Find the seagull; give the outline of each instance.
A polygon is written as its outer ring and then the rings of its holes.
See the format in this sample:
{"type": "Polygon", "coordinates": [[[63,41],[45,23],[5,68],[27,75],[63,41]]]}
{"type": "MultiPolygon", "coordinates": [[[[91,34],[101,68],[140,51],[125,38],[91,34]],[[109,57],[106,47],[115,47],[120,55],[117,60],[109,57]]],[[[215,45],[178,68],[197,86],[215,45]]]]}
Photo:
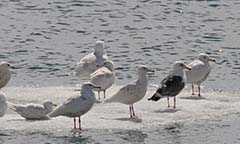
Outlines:
{"type": "Polygon", "coordinates": [[[135,113],[134,110],[133,104],[139,101],[145,96],[147,89],[147,85],[148,81],[147,76],[146,77],[147,72],[153,72],[155,71],[148,68],[148,67],[144,65],[140,65],[138,68],[138,79],[134,82],[127,85],[123,87],[118,91],[111,97],[109,99],[105,100],[105,103],[116,102],[118,102],[124,104],[129,105],[130,114],[130,118],[138,118],[135,113]]]}
{"type": "Polygon", "coordinates": [[[100,91],[103,91],[104,95],[104,99],[106,97],[105,94],[106,90],[112,86],[114,82],[115,78],[114,73],[114,65],[112,61],[108,60],[104,62],[101,68],[100,68],[90,75],[90,82],[93,83],[93,84],[101,87],[100,89],[96,89],[97,92],[98,90],[98,98],[100,101],[100,91]]]}
{"type": "Polygon", "coordinates": [[[97,41],[95,45],[94,52],[91,53],[82,58],[78,64],[77,62],[77,65],[74,70],[75,75],[78,76],[88,76],[99,68],[100,68],[104,61],[108,60],[107,54],[106,54],[104,46],[104,42],[102,41],[97,41]]]}
{"type": "Polygon", "coordinates": [[[4,116],[7,110],[8,106],[8,104],[7,104],[5,95],[2,93],[0,93],[0,117],[4,116]]]}
{"type": "Polygon", "coordinates": [[[74,121],[74,129],[76,129],[76,117],[80,118],[79,119],[79,130],[82,130],[81,123],[81,116],[88,112],[93,106],[96,100],[95,95],[93,91],[94,88],[101,88],[98,86],[96,86],[90,82],[86,82],[82,85],[81,90],[81,95],[76,95],[78,96],[71,97],[64,102],[64,103],[57,106],[49,115],[51,117],[63,116],[72,117],[74,121]]]}
{"type": "Polygon", "coordinates": [[[10,67],[11,67],[9,63],[5,62],[1,62],[0,65],[0,89],[7,85],[7,84],[9,81],[11,77],[10,67]]]}
{"type": "Polygon", "coordinates": [[[50,118],[46,115],[49,113],[54,109],[57,105],[53,103],[50,101],[45,101],[43,104],[43,105],[31,103],[25,105],[21,105],[13,104],[11,102],[11,107],[10,109],[14,110],[16,112],[26,119],[29,120],[46,120],[50,118]]]}
{"type": "Polygon", "coordinates": [[[188,69],[190,70],[191,68],[187,66],[181,61],[176,61],[173,66],[173,69],[172,73],[167,76],[161,81],[161,85],[157,90],[152,97],[147,100],[157,101],[162,98],[167,97],[168,108],[169,107],[170,107],[169,101],[169,97],[174,97],[174,106],[172,107],[176,108],[176,97],[181,91],[184,88],[185,84],[184,69],[188,69]]]}
{"type": "Polygon", "coordinates": [[[200,55],[199,53],[198,59],[193,61],[193,62],[187,65],[192,68],[190,69],[192,70],[187,70],[186,73],[186,83],[191,83],[192,85],[192,95],[194,95],[194,85],[198,85],[198,96],[201,96],[200,91],[200,84],[207,79],[208,76],[212,68],[211,67],[209,63],[209,61],[215,62],[215,59],[210,58],[207,54],[203,53],[201,53],[200,55]]]}

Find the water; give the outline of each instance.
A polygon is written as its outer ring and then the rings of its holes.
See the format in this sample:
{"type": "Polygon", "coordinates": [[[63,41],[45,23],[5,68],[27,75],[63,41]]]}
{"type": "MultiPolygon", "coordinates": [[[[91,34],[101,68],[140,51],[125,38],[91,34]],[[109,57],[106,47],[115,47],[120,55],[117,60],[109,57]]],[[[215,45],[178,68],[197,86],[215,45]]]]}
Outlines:
{"type": "MultiPolygon", "coordinates": [[[[127,130],[115,126],[124,126],[129,121],[121,121],[111,127],[104,128],[105,124],[96,129],[92,128],[90,124],[85,124],[92,129],[81,136],[71,135],[72,121],[67,119],[69,126],[65,129],[58,121],[60,133],[51,132],[55,128],[44,130],[43,125],[49,126],[52,121],[45,121],[41,123],[35,122],[39,129],[19,129],[8,124],[14,123],[16,118],[19,125],[28,126],[29,122],[24,121],[10,110],[0,121],[6,125],[0,127],[0,142],[11,143],[41,142],[50,143],[72,143],[82,141],[92,143],[136,143],[140,142],[151,143],[156,143],[160,140],[167,143],[189,143],[195,140],[201,144],[200,137],[210,143],[220,143],[214,140],[216,138],[225,143],[223,136],[217,135],[219,129],[226,133],[221,134],[234,137],[230,143],[239,142],[238,136],[232,133],[240,131],[235,123],[239,120],[237,112],[239,112],[237,107],[224,112],[224,108],[239,102],[238,98],[240,74],[239,60],[240,56],[240,24],[239,0],[230,0],[226,1],[220,0],[182,0],[178,1],[170,0],[141,0],[135,1],[117,0],[93,1],[75,0],[40,0],[36,1],[28,0],[2,0],[0,4],[0,61],[8,61],[14,66],[12,79],[8,85],[8,89],[2,90],[8,95],[8,100],[16,103],[41,102],[47,98],[59,103],[63,101],[74,93],[75,85],[82,84],[81,80],[71,75],[72,70],[77,62],[85,55],[92,51],[96,40],[104,40],[109,58],[115,62],[117,79],[115,89],[136,78],[136,67],[140,64],[146,64],[155,69],[157,73],[149,76],[151,84],[159,84],[160,80],[169,72],[172,64],[176,60],[182,60],[188,63],[195,59],[199,53],[206,52],[217,60],[209,77],[203,84],[203,89],[206,97],[214,95],[212,99],[203,100],[203,102],[215,101],[216,95],[223,95],[223,104],[210,103],[214,106],[206,110],[216,109],[219,119],[227,119],[225,115],[228,111],[231,115],[229,121],[225,121],[229,126],[218,127],[219,121],[213,121],[213,136],[206,139],[205,129],[212,124],[207,122],[214,120],[218,116],[208,117],[198,123],[196,117],[200,115],[189,116],[185,111],[188,106],[184,103],[179,111],[165,114],[160,112],[159,117],[164,116],[162,120],[151,114],[161,133],[154,127],[139,130],[140,125],[145,125],[146,116],[141,123],[131,124],[127,130]],[[166,118],[177,116],[181,121],[177,123],[177,132],[168,133],[166,118]],[[37,91],[41,94],[33,97],[37,91]],[[186,126],[189,120],[194,122],[186,126]],[[191,129],[200,129],[199,133],[191,129]],[[234,101],[226,99],[234,97],[234,101]],[[173,141],[166,141],[172,137],[173,141]],[[230,133],[228,128],[235,132],[230,133]],[[188,134],[197,134],[194,136],[188,134]]],[[[156,107],[149,110],[141,110],[138,112],[147,114],[152,112],[156,107]]],[[[205,104],[198,107],[191,107],[194,111],[205,108],[205,104]]],[[[88,119],[97,120],[96,115],[90,115],[88,119]]],[[[188,97],[189,89],[185,88],[185,95],[188,97]]],[[[120,105],[118,113],[126,107],[120,105]]],[[[198,100],[193,102],[198,106],[198,100]]],[[[160,110],[166,108],[161,105],[160,110]]],[[[91,122],[95,124],[96,120],[91,122]]]]}

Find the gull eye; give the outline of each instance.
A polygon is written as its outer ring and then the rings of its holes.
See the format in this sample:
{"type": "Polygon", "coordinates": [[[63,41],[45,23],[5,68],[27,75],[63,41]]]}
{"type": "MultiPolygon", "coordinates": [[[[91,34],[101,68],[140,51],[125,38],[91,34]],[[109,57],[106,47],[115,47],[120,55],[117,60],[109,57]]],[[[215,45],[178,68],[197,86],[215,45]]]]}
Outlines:
{"type": "Polygon", "coordinates": [[[7,64],[8,67],[10,67],[10,64],[7,64]]]}

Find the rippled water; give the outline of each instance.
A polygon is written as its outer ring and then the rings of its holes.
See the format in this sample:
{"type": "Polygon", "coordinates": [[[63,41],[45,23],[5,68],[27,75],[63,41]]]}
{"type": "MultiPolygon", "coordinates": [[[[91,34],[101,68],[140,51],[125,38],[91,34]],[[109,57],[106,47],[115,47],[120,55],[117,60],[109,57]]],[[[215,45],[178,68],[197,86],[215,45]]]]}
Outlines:
{"type": "MultiPolygon", "coordinates": [[[[11,87],[27,86],[46,87],[42,94],[49,92],[48,86],[74,86],[82,82],[79,78],[73,77],[71,73],[76,63],[85,55],[93,50],[94,45],[96,40],[104,40],[109,58],[116,63],[116,84],[121,85],[136,78],[136,67],[140,64],[145,64],[156,70],[155,74],[150,76],[150,83],[158,84],[163,77],[171,70],[172,63],[177,60],[182,60],[188,63],[195,59],[199,53],[204,52],[209,54],[217,60],[209,77],[203,84],[205,91],[222,91],[226,92],[239,91],[240,71],[240,4],[239,0],[131,0],[106,0],[102,1],[92,0],[1,0],[0,5],[0,61],[8,61],[14,66],[12,79],[8,85],[11,89],[6,91],[7,95],[12,92],[11,87]]],[[[223,111],[217,122],[210,118],[196,124],[190,124],[186,122],[160,126],[155,129],[93,129],[81,135],[72,135],[69,131],[69,127],[59,132],[45,130],[41,123],[49,126],[48,121],[36,124],[41,130],[31,129],[19,130],[18,126],[0,127],[0,142],[19,143],[35,143],[39,142],[48,143],[157,143],[187,143],[191,142],[198,143],[219,143],[224,142],[239,143],[239,137],[235,134],[240,132],[238,125],[239,115],[227,117],[221,122],[223,111]]],[[[63,100],[63,97],[38,97],[34,100],[30,98],[36,89],[20,88],[20,92],[13,93],[9,100],[19,103],[35,102],[40,103],[46,98],[63,100]],[[27,92],[31,92],[24,102],[22,99],[27,92]]],[[[209,109],[222,110],[230,105],[236,101],[228,101],[220,106],[215,102],[209,109]]],[[[2,120],[7,126],[8,122],[15,124],[16,114],[9,113],[2,120]]],[[[173,117],[179,112],[171,114],[162,114],[164,118],[173,117]]],[[[28,126],[27,122],[18,120],[19,126],[28,126]]],[[[56,96],[57,90],[53,89],[51,94],[56,96]]],[[[238,114],[238,108],[231,110],[238,114]]],[[[202,104],[200,108],[206,108],[202,104]]],[[[180,112],[185,111],[184,107],[180,112]]],[[[185,118],[187,114],[182,116],[185,118]]]]}
{"type": "Polygon", "coordinates": [[[0,2],[0,41],[1,45],[0,54],[0,61],[8,61],[16,67],[14,77],[9,85],[19,86],[20,85],[38,85],[42,86],[55,85],[74,85],[80,80],[69,75],[77,62],[86,54],[92,50],[96,40],[105,40],[108,55],[116,64],[116,73],[118,80],[115,82],[121,84],[135,79],[135,74],[136,66],[140,64],[146,64],[157,70],[156,74],[151,79],[153,83],[158,83],[169,71],[174,60],[183,60],[187,63],[191,62],[201,52],[205,52],[209,54],[217,60],[208,82],[204,84],[214,89],[238,89],[236,85],[240,79],[240,65],[239,61],[240,55],[240,32],[240,13],[239,9],[240,3],[236,0],[222,1],[224,0],[193,0],[195,1],[183,0],[179,1],[169,0],[160,1],[154,0],[140,0],[136,1],[114,0],[98,1],[94,0],[90,1],[78,0],[53,0],[49,1],[43,0],[34,1],[30,0],[6,0],[0,2]],[[228,85],[222,83],[228,81],[232,82],[228,85]]]}

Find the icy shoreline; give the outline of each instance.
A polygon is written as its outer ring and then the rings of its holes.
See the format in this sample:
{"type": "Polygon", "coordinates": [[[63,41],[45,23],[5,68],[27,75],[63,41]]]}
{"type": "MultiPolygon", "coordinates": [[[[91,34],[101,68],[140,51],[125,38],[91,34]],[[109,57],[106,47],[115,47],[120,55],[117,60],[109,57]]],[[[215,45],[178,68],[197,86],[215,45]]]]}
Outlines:
{"type": "MultiPolygon", "coordinates": [[[[140,120],[134,120],[129,118],[128,106],[117,103],[104,104],[104,103],[96,104],[90,112],[83,116],[83,126],[90,129],[130,129],[153,128],[160,126],[177,122],[182,122],[186,123],[201,119],[210,119],[227,114],[236,113],[240,112],[238,108],[240,105],[240,99],[238,96],[225,93],[205,93],[201,99],[196,96],[190,96],[190,91],[184,90],[177,98],[177,109],[169,108],[166,107],[166,99],[163,99],[157,102],[151,102],[147,100],[155,90],[156,88],[150,87],[146,96],[139,102],[134,105],[136,113],[140,116],[140,120]]],[[[10,87],[3,90],[10,102],[18,103],[22,103],[22,104],[31,102],[36,103],[40,103],[47,99],[48,99],[58,104],[62,102],[71,96],[77,94],[76,87],[50,87],[34,88],[28,87],[24,88],[18,87],[10,87]]],[[[5,125],[1,125],[0,129],[31,129],[45,127],[48,129],[72,129],[72,119],[65,117],[59,117],[46,121],[27,121],[25,120],[14,112],[8,110],[7,114],[3,117],[0,120],[5,125]]],[[[120,87],[119,86],[115,86],[107,92],[107,97],[120,87]]]]}

